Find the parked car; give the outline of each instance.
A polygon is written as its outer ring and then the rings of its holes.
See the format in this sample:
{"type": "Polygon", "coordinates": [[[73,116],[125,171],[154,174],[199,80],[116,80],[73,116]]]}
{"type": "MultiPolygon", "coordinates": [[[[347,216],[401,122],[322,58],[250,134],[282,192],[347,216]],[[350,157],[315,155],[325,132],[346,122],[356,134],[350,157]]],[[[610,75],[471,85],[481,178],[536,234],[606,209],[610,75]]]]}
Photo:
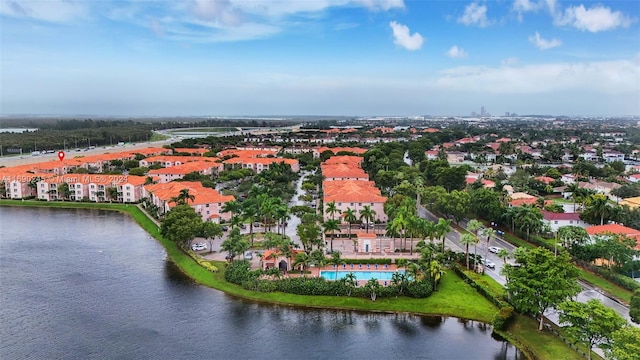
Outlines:
{"type": "Polygon", "coordinates": [[[491,246],[488,248],[489,252],[493,253],[497,253],[502,249],[500,248],[495,246],[491,246]]]}
{"type": "Polygon", "coordinates": [[[244,254],[244,258],[247,260],[251,260],[253,257],[252,253],[251,252],[247,252],[244,254]]]}
{"type": "Polygon", "coordinates": [[[261,223],[259,222],[254,222],[253,226],[256,227],[260,227],[261,225],[261,223]]]}
{"type": "Polygon", "coordinates": [[[196,243],[192,245],[192,250],[195,251],[200,251],[208,249],[206,243],[196,243]]]}
{"type": "Polygon", "coordinates": [[[229,227],[228,229],[228,226],[222,226],[222,230],[224,231],[228,231],[229,227]]]}

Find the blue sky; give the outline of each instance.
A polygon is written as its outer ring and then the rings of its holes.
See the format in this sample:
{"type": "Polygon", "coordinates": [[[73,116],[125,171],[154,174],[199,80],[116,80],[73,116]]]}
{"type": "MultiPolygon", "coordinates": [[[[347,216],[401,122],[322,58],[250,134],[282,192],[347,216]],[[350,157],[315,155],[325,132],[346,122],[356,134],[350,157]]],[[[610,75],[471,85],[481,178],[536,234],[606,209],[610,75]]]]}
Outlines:
{"type": "Polygon", "coordinates": [[[483,106],[491,113],[578,115],[640,115],[640,2],[635,0],[609,1],[513,0],[488,1],[312,0],[282,1],[275,0],[91,1],[55,0],[38,1],[0,0],[0,114],[75,114],[143,116],[168,115],[467,115],[483,106]]]}

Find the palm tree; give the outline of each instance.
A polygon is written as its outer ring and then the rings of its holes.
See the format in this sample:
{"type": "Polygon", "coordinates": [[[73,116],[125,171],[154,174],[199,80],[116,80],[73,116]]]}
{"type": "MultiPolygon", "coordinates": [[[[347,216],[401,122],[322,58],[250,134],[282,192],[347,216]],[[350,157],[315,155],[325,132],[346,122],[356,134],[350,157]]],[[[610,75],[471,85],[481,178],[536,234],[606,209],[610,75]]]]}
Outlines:
{"type": "MultiPolygon", "coordinates": [[[[491,228],[486,228],[482,230],[482,235],[486,237],[485,249],[485,253],[484,258],[486,259],[488,254],[488,250],[490,242],[491,239],[496,237],[497,233],[495,229],[491,228]]],[[[484,275],[485,268],[483,265],[483,273],[484,275]]]]}
{"type": "Polygon", "coordinates": [[[195,196],[189,193],[189,189],[186,188],[181,190],[177,198],[179,199],[181,203],[186,204],[190,201],[192,202],[195,201],[195,196]]]}
{"type": "Polygon", "coordinates": [[[333,246],[334,232],[336,231],[340,232],[340,230],[338,220],[332,219],[328,219],[323,225],[323,226],[325,233],[329,232],[331,236],[330,239],[330,250],[333,254],[333,246]]]}
{"type": "Polygon", "coordinates": [[[360,219],[365,221],[366,227],[366,231],[368,234],[369,223],[373,221],[375,217],[376,213],[376,211],[372,209],[370,205],[365,205],[360,211],[360,219]]]}
{"type": "Polygon", "coordinates": [[[344,213],[344,219],[348,224],[348,230],[349,238],[351,238],[352,223],[357,221],[356,211],[348,207],[344,213]]]}
{"type": "Polygon", "coordinates": [[[500,249],[497,254],[497,256],[503,260],[503,264],[506,264],[506,261],[510,256],[509,252],[505,249],[500,249]]]}
{"type": "Polygon", "coordinates": [[[519,226],[520,230],[526,229],[527,233],[527,240],[529,240],[531,230],[536,231],[541,228],[543,215],[539,208],[527,204],[521,206],[516,218],[516,222],[519,226]]]}
{"type": "Polygon", "coordinates": [[[249,229],[250,235],[251,243],[252,247],[254,243],[254,237],[253,226],[254,222],[258,215],[258,209],[256,205],[253,201],[249,200],[245,200],[242,204],[242,216],[243,220],[249,220],[249,229]]]}
{"type": "Polygon", "coordinates": [[[335,214],[340,212],[340,211],[337,207],[335,201],[333,201],[326,204],[326,206],[325,213],[330,215],[331,219],[333,220],[335,214]]]}
{"type": "Polygon", "coordinates": [[[222,237],[223,233],[221,225],[219,224],[208,221],[204,221],[202,225],[201,235],[209,241],[209,246],[210,252],[213,252],[212,245],[213,238],[218,237],[222,237]]]}
{"type": "Polygon", "coordinates": [[[295,255],[294,261],[292,265],[293,268],[300,266],[302,271],[303,271],[303,276],[306,277],[306,273],[304,272],[309,265],[311,264],[312,260],[312,258],[305,252],[300,252],[295,255]]]}
{"type": "Polygon", "coordinates": [[[422,269],[420,265],[418,263],[414,262],[409,262],[406,267],[406,272],[413,281],[419,281],[421,277],[422,273],[422,269]]]}
{"type": "Polygon", "coordinates": [[[521,208],[519,207],[508,207],[505,211],[502,216],[505,220],[505,221],[510,222],[511,226],[511,232],[515,232],[515,225],[516,219],[521,208]]]}
{"type": "Polygon", "coordinates": [[[275,215],[278,220],[278,221],[282,228],[282,232],[283,240],[285,237],[285,233],[287,220],[291,218],[289,214],[289,207],[284,204],[282,204],[275,209],[275,215]]]}
{"type": "Polygon", "coordinates": [[[430,276],[433,281],[433,291],[436,291],[436,287],[442,275],[446,273],[441,265],[438,261],[434,260],[430,262],[429,267],[429,272],[430,276]]]}
{"type": "Polygon", "coordinates": [[[241,204],[234,200],[232,200],[223,204],[223,205],[220,211],[222,213],[231,213],[231,218],[233,219],[238,214],[241,212],[241,204]]]}
{"type": "Polygon", "coordinates": [[[441,239],[442,243],[442,251],[444,254],[445,246],[445,242],[446,236],[452,229],[451,225],[451,220],[449,219],[446,220],[442,218],[440,218],[435,226],[435,233],[438,238],[441,239]]]}
{"type": "Polygon", "coordinates": [[[404,292],[406,286],[407,278],[405,274],[404,273],[400,273],[396,271],[392,275],[391,280],[391,284],[395,286],[397,288],[398,294],[402,296],[404,292]]]}
{"type": "Polygon", "coordinates": [[[571,193],[571,197],[573,201],[573,211],[575,214],[576,210],[576,205],[577,193],[579,189],[579,184],[574,182],[575,183],[570,184],[565,188],[565,192],[569,192],[571,193]]]}
{"type": "Polygon", "coordinates": [[[347,287],[347,296],[351,296],[352,290],[356,287],[357,283],[356,281],[356,277],[353,272],[350,272],[343,278],[344,282],[347,287]]]}
{"type": "Polygon", "coordinates": [[[269,197],[265,195],[261,197],[260,212],[263,218],[263,222],[267,228],[267,231],[270,232],[273,218],[275,217],[276,211],[279,205],[280,199],[278,198],[269,197]]]}
{"type": "Polygon", "coordinates": [[[466,248],[466,265],[468,270],[470,268],[469,263],[469,246],[473,244],[477,244],[478,240],[477,237],[472,234],[468,233],[465,233],[461,235],[460,241],[466,248]]]}
{"type": "Polygon", "coordinates": [[[380,287],[379,281],[373,278],[366,283],[365,288],[370,292],[370,296],[371,300],[375,302],[377,297],[377,292],[379,291],[380,287]]]}
{"type": "Polygon", "coordinates": [[[604,225],[604,220],[605,216],[607,216],[611,209],[608,203],[608,199],[605,195],[601,194],[595,194],[587,197],[585,201],[585,207],[584,211],[595,215],[595,216],[600,218],[600,225],[604,225]]]}
{"type": "Polygon", "coordinates": [[[345,262],[341,257],[341,253],[337,251],[336,252],[332,252],[331,256],[327,262],[327,264],[336,266],[335,267],[335,279],[338,280],[337,276],[338,270],[339,265],[345,264],[345,262]]]}

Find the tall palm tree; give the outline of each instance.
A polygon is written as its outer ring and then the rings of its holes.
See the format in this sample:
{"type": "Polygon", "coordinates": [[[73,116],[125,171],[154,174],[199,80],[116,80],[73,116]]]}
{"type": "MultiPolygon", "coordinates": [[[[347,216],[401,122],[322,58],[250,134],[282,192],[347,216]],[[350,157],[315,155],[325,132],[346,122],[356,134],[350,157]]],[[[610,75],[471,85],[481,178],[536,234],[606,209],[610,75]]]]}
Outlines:
{"type": "MultiPolygon", "coordinates": [[[[496,237],[497,236],[497,232],[495,229],[491,228],[486,228],[482,230],[482,235],[487,238],[486,239],[485,248],[485,253],[484,258],[486,259],[488,254],[488,250],[490,243],[491,239],[496,237]]],[[[484,275],[485,268],[483,265],[483,273],[484,275]]]]}
{"type": "Polygon", "coordinates": [[[339,265],[345,264],[345,262],[341,257],[341,253],[337,251],[336,252],[332,252],[331,257],[328,259],[327,264],[336,266],[335,267],[335,280],[338,280],[337,276],[339,265]]]}
{"type": "Polygon", "coordinates": [[[343,278],[344,282],[347,287],[347,296],[351,296],[352,290],[356,287],[357,283],[356,281],[356,277],[354,273],[350,272],[343,278]]]}
{"type": "Polygon", "coordinates": [[[254,231],[253,227],[255,220],[259,214],[257,205],[252,199],[248,199],[243,202],[241,207],[242,209],[242,216],[243,220],[248,220],[249,224],[249,229],[251,242],[252,247],[254,243],[254,231]]]}
{"type": "Polygon", "coordinates": [[[497,254],[497,256],[503,260],[503,264],[506,264],[506,261],[510,256],[509,252],[505,249],[500,249],[497,254]]]}
{"type": "Polygon", "coordinates": [[[387,233],[386,235],[392,237],[392,241],[394,252],[396,247],[395,242],[395,238],[401,234],[403,228],[404,218],[400,215],[401,216],[396,216],[393,220],[387,223],[386,227],[387,233]]]}
{"type": "Polygon", "coordinates": [[[187,204],[190,200],[191,202],[195,201],[195,196],[189,193],[189,189],[186,188],[181,190],[178,196],[178,199],[181,200],[182,203],[187,204]]]}
{"type": "Polygon", "coordinates": [[[333,254],[333,246],[334,232],[336,231],[340,232],[340,228],[339,225],[338,220],[332,219],[326,220],[323,225],[324,233],[329,232],[331,236],[330,239],[330,250],[333,254]]]}
{"type": "Polygon", "coordinates": [[[275,211],[275,215],[278,220],[278,222],[281,226],[282,228],[282,232],[283,240],[285,237],[285,233],[287,220],[291,218],[289,214],[289,208],[285,204],[281,204],[283,205],[278,206],[275,211]]]}
{"type": "Polygon", "coordinates": [[[604,225],[604,218],[608,215],[611,210],[611,207],[608,203],[608,199],[605,195],[601,194],[595,194],[587,197],[585,201],[585,207],[584,212],[589,212],[600,218],[600,225],[604,225]]]}
{"type": "Polygon", "coordinates": [[[348,207],[344,213],[344,219],[348,224],[348,230],[349,238],[351,238],[352,223],[357,221],[356,211],[348,207]]]}
{"type": "Polygon", "coordinates": [[[308,266],[310,266],[312,259],[306,252],[300,252],[295,255],[294,261],[292,265],[293,268],[300,266],[302,271],[303,271],[303,277],[306,277],[306,273],[304,272],[308,266]]]}
{"type": "Polygon", "coordinates": [[[527,233],[527,240],[529,240],[531,230],[538,231],[543,225],[542,221],[543,217],[542,213],[540,209],[534,206],[525,204],[525,205],[520,206],[520,209],[517,214],[516,221],[521,231],[526,229],[527,233]]]}
{"type": "Polygon", "coordinates": [[[231,218],[233,218],[237,216],[241,211],[241,204],[235,200],[231,200],[223,204],[223,205],[220,211],[222,213],[231,213],[231,218]]]}
{"type": "Polygon", "coordinates": [[[470,268],[469,263],[469,246],[477,243],[478,241],[477,237],[470,233],[465,233],[461,235],[460,241],[466,248],[466,265],[468,270],[470,268]]]}
{"type": "Polygon", "coordinates": [[[575,183],[570,184],[565,188],[565,192],[569,192],[571,193],[571,197],[573,201],[573,211],[575,214],[576,210],[576,203],[577,193],[580,187],[579,188],[579,184],[574,182],[575,183]]]}
{"type": "Polygon", "coordinates": [[[444,254],[445,246],[445,242],[446,236],[452,229],[451,224],[451,220],[449,219],[446,220],[442,218],[440,218],[435,226],[435,231],[436,235],[442,242],[442,251],[444,254]]]}
{"type": "Polygon", "coordinates": [[[340,211],[337,207],[335,201],[333,201],[326,204],[325,213],[330,215],[330,217],[333,221],[335,214],[340,212],[340,211]]]}
{"type": "Polygon", "coordinates": [[[429,264],[429,274],[431,278],[433,281],[433,291],[436,291],[436,287],[442,275],[446,273],[443,268],[441,264],[436,260],[432,260],[429,264]]]}
{"type": "Polygon", "coordinates": [[[360,215],[360,219],[365,221],[366,227],[366,231],[368,234],[369,223],[373,221],[375,217],[376,213],[376,211],[372,209],[370,205],[366,205],[359,211],[360,215]]]}

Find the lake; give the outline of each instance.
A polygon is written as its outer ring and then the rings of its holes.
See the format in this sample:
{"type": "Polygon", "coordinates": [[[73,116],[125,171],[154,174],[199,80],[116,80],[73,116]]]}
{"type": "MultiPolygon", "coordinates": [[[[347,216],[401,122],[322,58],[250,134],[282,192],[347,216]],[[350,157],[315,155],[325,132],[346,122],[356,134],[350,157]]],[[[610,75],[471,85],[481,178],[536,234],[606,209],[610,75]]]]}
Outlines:
{"type": "Polygon", "coordinates": [[[196,284],[182,274],[167,259],[163,248],[126,215],[98,210],[0,207],[0,359],[98,359],[109,358],[132,359],[361,359],[514,359],[522,357],[512,345],[492,337],[491,327],[480,323],[453,318],[374,314],[337,310],[305,309],[244,301],[196,284]]]}

